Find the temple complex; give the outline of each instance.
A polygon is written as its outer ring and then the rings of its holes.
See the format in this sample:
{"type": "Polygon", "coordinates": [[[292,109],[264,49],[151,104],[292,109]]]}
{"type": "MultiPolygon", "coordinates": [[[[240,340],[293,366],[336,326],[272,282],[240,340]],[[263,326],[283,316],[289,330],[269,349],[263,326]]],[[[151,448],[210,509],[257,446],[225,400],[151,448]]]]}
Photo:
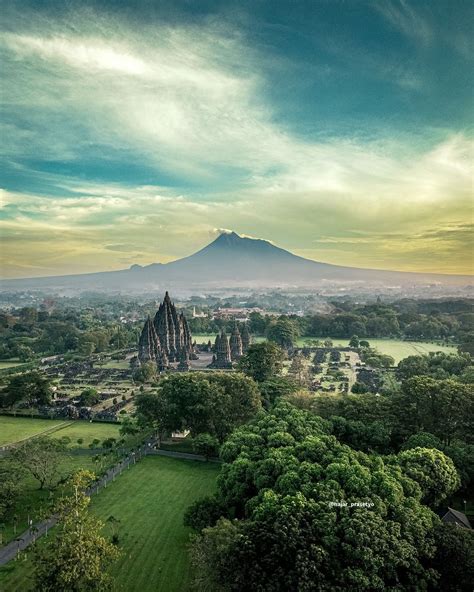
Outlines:
{"type": "Polygon", "coordinates": [[[159,369],[164,370],[173,362],[179,362],[178,369],[183,370],[189,369],[189,359],[196,359],[193,346],[192,338],[187,321],[183,313],[178,314],[174,306],[167,291],[164,300],[160,305],[153,321],[148,318],[144,326],[139,340],[138,359],[140,363],[152,361],[156,362],[159,369]]]}
{"type": "Polygon", "coordinates": [[[209,368],[224,369],[228,369],[232,368],[232,364],[238,361],[247,350],[251,342],[251,337],[245,324],[240,331],[238,324],[235,323],[231,333],[230,340],[224,329],[216,337],[214,345],[214,355],[209,368]]]}

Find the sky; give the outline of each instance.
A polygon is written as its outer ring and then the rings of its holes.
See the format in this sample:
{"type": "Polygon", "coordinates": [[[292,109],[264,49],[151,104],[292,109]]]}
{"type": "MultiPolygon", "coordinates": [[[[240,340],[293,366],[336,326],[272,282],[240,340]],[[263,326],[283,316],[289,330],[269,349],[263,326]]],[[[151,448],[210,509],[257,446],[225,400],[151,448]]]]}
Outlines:
{"type": "Polygon", "coordinates": [[[3,0],[0,28],[1,89],[0,135],[1,273],[2,277],[33,277],[118,269],[177,259],[200,249],[226,229],[267,240],[304,257],[335,264],[370,268],[464,274],[473,272],[473,57],[471,29],[474,22],[474,4],[463,0],[277,0],[62,2],[3,0]]]}

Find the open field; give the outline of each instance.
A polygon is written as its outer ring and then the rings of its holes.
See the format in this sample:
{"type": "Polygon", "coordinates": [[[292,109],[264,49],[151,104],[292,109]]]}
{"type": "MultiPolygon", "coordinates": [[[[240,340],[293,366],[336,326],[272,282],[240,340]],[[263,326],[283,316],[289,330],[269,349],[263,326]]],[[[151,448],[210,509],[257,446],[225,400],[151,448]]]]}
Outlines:
{"type": "Polygon", "coordinates": [[[82,448],[87,448],[94,439],[99,439],[101,444],[106,438],[119,438],[119,424],[83,421],[74,421],[72,424],[53,433],[52,437],[58,438],[67,437],[71,439],[70,446],[74,447],[80,446],[82,448]],[[81,438],[84,441],[79,445],[76,441],[81,438]]]}
{"type": "MultiPolygon", "coordinates": [[[[438,345],[432,342],[418,342],[393,339],[373,339],[369,338],[368,340],[371,346],[383,353],[392,356],[397,364],[402,359],[411,355],[419,355],[426,354],[430,352],[440,351],[448,353],[456,353],[456,346],[438,345]]],[[[297,340],[298,346],[303,346],[307,340],[314,339],[332,339],[334,346],[347,346],[350,339],[345,339],[326,337],[302,337],[297,340]]],[[[209,339],[214,344],[215,335],[205,334],[197,334],[193,336],[197,343],[207,343],[209,339]]],[[[252,337],[254,342],[259,342],[265,339],[262,337],[252,337]]]]}
{"type": "MultiPolygon", "coordinates": [[[[190,531],[182,525],[184,511],[195,500],[213,492],[219,468],[217,464],[175,459],[155,456],[146,458],[121,476],[92,500],[92,509],[104,522],[111,514],[120,521],[118,532],[123,555],[114,568],[119,590],[130,592],[187,592],[190,588],[190,567],[186,548],[190,531]]],[[[13,562],[0,569],[0,589],[5,592],[32,592],[31,561],[13,562]]],[[[111,535],[105,528],[104,533],[111,535]]]]}
{"type": "Polygon", "coordinates": [[[81,447],[86,448],[94,439],[98,439],[102,442],[104,439],[112,437],[119,438],[119,424],[113,424],[97,422],[81,421],[39,419],[23,417],[4,416],[0,416],[0,446],[14,443],[26,438],[41,434],[59,426],[65,425],[50,434],[52,437],[61,438],[65,436],[71,439],[70,446],[77,446],[77,439],[82,438],[83,440],[81,447]]]}
{"type": "Polygon", "coordinates": [[[17,360],[11,359],[13,360],[0,360],[0,370],[2,369],[14,367],[18,366],[24,363],[17,360]]]}
{"type": "Polygon", "coordinates": [[[23,417],[4,416],[0,416],[0,446],[13,443],[32,436],[37,435],[65,423],[65,420],[59,420],[39,419],[23,417]]]}

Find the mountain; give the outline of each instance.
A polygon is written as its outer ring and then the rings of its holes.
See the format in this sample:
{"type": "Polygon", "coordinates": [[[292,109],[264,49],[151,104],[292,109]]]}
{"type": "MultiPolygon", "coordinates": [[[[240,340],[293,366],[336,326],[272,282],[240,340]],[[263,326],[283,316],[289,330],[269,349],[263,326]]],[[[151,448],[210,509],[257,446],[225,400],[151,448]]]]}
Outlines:
{"type": "Polygon", "coordinates": [[[156,263],[146,266],[134,265],[125,270],[52,277],[5,280],[0,283],[0,290],[53,288],[63,290],[110,290],[128,292],[173,288],[198,288],[202,290],[231,287],[256,287],[322,286],[330,284],[371,284],[383,286],[409,286],[427,284],[462,286],[472,284],[473,276],[463,276],[436,274],[426,274],[345,267],[323,263],[297,256],[264,240],[239,236],[236,232],[222,234],[201,250],[189,256],[166,264],[156,263]]]}

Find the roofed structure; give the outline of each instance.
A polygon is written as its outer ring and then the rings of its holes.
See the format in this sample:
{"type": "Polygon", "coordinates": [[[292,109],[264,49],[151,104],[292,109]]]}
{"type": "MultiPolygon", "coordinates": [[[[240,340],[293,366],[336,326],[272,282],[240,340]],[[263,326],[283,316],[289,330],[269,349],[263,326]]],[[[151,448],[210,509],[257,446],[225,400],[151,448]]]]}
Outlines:
{"type": "Polygon", "coordinates": [[[444,515],[441,520],[446,523],[450,523],[454,524],[459,527],[470,529],[472,529],[471,525],[467,516],[463,513],[457,510],[448,507],[448,511],[444,515]]]}

